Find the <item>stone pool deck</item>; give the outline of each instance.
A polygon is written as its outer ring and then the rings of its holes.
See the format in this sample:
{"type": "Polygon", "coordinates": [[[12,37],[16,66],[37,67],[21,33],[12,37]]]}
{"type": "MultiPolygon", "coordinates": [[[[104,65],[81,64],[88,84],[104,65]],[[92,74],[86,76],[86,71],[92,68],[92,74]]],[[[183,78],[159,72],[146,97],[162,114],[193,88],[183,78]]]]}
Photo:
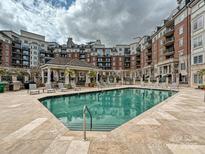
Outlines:
{"type": "MultiPolygon", "coordinates": [[[[70,131],[43,106],[37,99],[50,95],[56,95],[70,93],[75,93],[73,90],[65,93],[58,92],[54,94],[27,95],[27,91],[13,92],[8,92],[0,95],[0,153],[3,154],[11,153],[18,154],[62,154],[84,154],[88,153],[111,154],[127,153],[134,154],[185,154],[200,154],[205,153],[205,114],[204,91],[187,88],[183,88],[177,94],[130,121],[118,128],[110,132],[87,132],[88,141],[82,141],[83,133],[70,131]]],[[[85,89],[82,90],[84,91],[98,90],[96,89],[85,89]]]]}

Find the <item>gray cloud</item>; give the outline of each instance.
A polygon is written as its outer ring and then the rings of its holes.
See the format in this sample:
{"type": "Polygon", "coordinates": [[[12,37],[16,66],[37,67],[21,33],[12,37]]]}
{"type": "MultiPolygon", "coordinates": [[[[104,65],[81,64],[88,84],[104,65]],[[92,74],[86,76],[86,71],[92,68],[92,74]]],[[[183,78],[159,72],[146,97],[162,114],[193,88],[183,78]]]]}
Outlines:
{"type": "Polygon", "coordinates": [[[15,25],[15,31],[18,28],[26,28],[30,31],[46,35],[52,41],[65,42],[68,36],[72,36],[77,42],[84,42],[97,39],[100,39],[107,44],[111,45],[130,42],[135,36],[150,35],[154,28],[162,22],[176,6],[176,2],[172,0],[149,0],[86,0],[76,0],[68,10],[61,8],[55,8],[44,2],[38,2],[41,4],[34,6],[30,0],[19,1],[15,3],[11,0],[6,1],[8,2],[0,2],[0,6],[6,8],[4,16],[0,10],[0,28],[13,27],[10,25],[15,25]],[[15,7],[18,13],[19,14],[12,14],[11,9],[12,11],[15,7]],[[25,6],[30,9],[26,11],[25,6]],[[23,2],[24,7],[21,6],[23,2]]]}

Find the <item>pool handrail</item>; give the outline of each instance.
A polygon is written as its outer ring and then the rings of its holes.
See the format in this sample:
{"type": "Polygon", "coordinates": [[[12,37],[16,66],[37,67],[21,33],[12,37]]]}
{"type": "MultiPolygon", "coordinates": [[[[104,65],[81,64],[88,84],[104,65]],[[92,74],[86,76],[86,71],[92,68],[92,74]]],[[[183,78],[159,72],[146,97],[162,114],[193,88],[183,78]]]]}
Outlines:
{"type": "Polygon", "coordinates": [[[90,132],[92,129],[92,115],[88,107],[85,105],[83,109],[83,131],[84,139],[83,137],[84,141],[88,140],[86,138],[86,111],[89,113],[90,117],[90,132]]]}

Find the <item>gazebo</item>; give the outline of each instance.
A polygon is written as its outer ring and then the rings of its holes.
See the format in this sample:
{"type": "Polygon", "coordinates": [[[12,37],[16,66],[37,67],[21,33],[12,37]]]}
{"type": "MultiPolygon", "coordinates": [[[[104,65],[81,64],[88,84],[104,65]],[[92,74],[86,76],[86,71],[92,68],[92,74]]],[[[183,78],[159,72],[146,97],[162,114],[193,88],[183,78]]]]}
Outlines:
{"type": "Polygon", "coordinates": [[[41,66],[41,72],[42,82],[43,84],[46,83],[50,84],[54,82],[62,82],[66,84],[72,84],[69,82],[74,82],[80,84],[85,84],[86,87],[89,83],[91,83],[90,77],[89,75],[91,71],[97,72],[96,73],[96,81],[98,81],[98,74],[100,71],[101,70],[97,67],[87,62],[76,59],[72,59],[61,57],[57,57],[51,60],[47,63],[41,66]],[[73,72],[72,75],[68,75],[70,74],[65,72],[68,71],[73,72]]]}

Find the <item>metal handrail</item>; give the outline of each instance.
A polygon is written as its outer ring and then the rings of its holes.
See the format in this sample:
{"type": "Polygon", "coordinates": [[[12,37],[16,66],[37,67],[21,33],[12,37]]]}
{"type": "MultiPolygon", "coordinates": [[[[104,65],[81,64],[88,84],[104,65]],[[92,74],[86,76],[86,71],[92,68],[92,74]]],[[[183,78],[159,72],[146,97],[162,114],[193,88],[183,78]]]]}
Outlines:
{"type": "Polygon", "coordinates": [[[92,115],[90,111],[86,105],[85,105],[83,109],[83,120],[84,118],[83,125],[83,132],[85,142],[86,140],[86,111],[89,113],[90,117],[90,132],[92,129],[92,115]]]}

